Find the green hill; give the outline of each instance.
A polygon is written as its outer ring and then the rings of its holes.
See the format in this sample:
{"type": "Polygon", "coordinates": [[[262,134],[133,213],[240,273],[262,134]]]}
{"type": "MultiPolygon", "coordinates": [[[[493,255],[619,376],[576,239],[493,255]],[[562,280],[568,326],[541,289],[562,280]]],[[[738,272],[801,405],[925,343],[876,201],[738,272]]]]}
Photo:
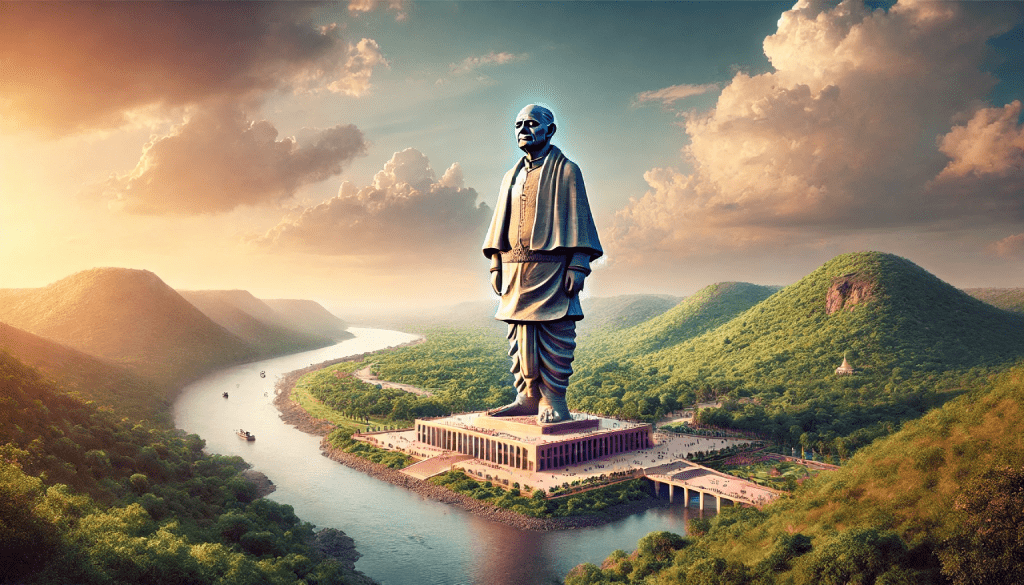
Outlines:
{"type": "Polygon", "coordinates": [[[167,389],[148,379],[144,378],[124,367],[78,351],[2,323],[0,323],[0,351],[6,351],[24,363],[37,368],[49,378],[83,401],[95,401],[97,405],[116,409],[119,414],[135,419],[153,418],[166,408],[167,404],[156,404],[165,393],[167,389]]]}
{"type": "Polygon", "coordinates": [[[151,272],[117,268],[98,268],[77,273],[41,289],[15,291],[3,296],[7,302],[0,304],[0,321],[83,352],[129,367],[139,374],[166,384],[181,384],[217,367],[255,357],[255,350],[214,323],[151,272]]]}
{"type": "Polygon", "coordinates": [[[1024,367],[1018,366],[978,390],[955,399],[855,454],[840,470],[823,473],[803,485],[792,497],[783,499],[760,511],[750,508],[729,508],[710,520],[691,522],[689,539],[655,532],[641,540],[636,554],[614,553],[600,568],[591,564],[575,568],[566,580],[566,585],[587,585],[608,583],[758,585],[790,583],[796,585],[860,583],[922,585],[949,583],[954,585],[1024,583],[1024,543],[1020,530],[1024,515],[1024,367]]]}
{"type": "Polygon", "coordinates": [[[592,350],[591,355],[607,356],[644,355],[678,344],[719,326],[765,299],[778,290],[778,287],[761,286],[747,283],[728,282],[711,285],[645,320],[624,327],[620,330],[604,331],[596,334],[594,339],[586,341],[585,351],[581,352],[581,357],[590,362],[587,350],[592,350]]]}
{"type": "Polygon", "coordinates": [[[260,356],[270,356],[323,347],[335,341],[332,337],[304,329],[298,329],[284,325],[289,319],[264,302],[256,298],[248,291],[240,290],[229,290],[225,291],[178,291],[181,296],[198,309],[215,323],[256,349],[260,356]]]}
{"type": "Polygon", "coordinates": [[[352,566],[324,556],[318,543],[345,541],[347,537],[334,530],[314,535],[312,526],[296,517],[292,507],[261,498],[242,458],[204,454],[202,438],[129,421],[76,400],[7,353],[0,352],[0,498],[0,583],[83,584],[137,583],[150,585],[207,584],[289,585],[294,583],[351,584],[371,583],[352,566]]]}
{"type": "Polygon", "coordinates": [[[609,297],[586,298],[581,300],[585,316],[577,325],[577,335],[581,337],[592,335],[603,330],[617,330],[632,327],[661,315],[674,307],[681,301],[680,297],[668,295],[637,294],[609,297]]]}
{"type": "Polygon", "coordinates": [[[962,290],[971,296],[994,306],[1002,309],[1019,313],[1024,313],[1024,288],[969,288],[962,290]]]}
{"type": "Polygon", "coordinates": [[[812,446],[841,457],[902,421],[915,418],[978,380],[987,369],[1002,369],[1024,355],[1024,316],[994,308],[945,283],[904,258],[874,252],[842,255],[712,331],[651,354],[633,353],[590,363],[570,385],[570,406],[629,417],[653,419],[674,406],[723,397],[728,399],[723,410],[707,412],[702,422],[757,431],[786,444],[812,446]],[[840,377],[833,374],[846,352],[858,374],[840,377]],[[742,406],[733,399],[752,398],[750,403],[742,406]]]}

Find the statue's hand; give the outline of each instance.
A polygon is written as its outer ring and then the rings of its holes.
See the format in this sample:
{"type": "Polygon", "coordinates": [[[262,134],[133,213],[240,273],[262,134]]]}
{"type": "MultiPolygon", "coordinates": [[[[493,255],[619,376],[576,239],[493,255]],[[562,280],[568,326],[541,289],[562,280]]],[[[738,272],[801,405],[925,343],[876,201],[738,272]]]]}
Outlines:
{"type": "Polygon", "coordinates": [[[585,274],[582,271],[571,269],[566,270],[565,283],[565,290],[568,296],[572,297],[578,294],[583,289],[584,285],[585,274]]]}
{"type": "Polygon", "coordinates": [[[502,276],[502,272],[500,269],[491,271],[491,285],[496,295],[501,296],[502,276]]]}

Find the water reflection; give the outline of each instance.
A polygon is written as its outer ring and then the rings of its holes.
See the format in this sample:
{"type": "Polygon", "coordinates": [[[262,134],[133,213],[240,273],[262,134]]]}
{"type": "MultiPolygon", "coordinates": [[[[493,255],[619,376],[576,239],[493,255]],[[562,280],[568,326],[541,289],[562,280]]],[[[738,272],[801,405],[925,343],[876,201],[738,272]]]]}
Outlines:
{"type": "Polygon", "coordinates": [[[276,379],[281,375],[315,363],[404,343],[416,337],[400,332],[352,328],[357,337],[323,349],[227,368],[186,387],[174,405],[175,425],[205,438],[209,452],[242,456],[257,469],[267,474],[278,488],[270,498],[293,506],[300,517],[321,527],[337,527],[353,537],[362,556],[356,567],[384,585],[439,585],[476,584],[499,585],[540,584],[556,582],[580,562],[600,563],[614,549],[633,550],[641,536],[660,529],[683,534],[688,512],[681,505],[653,510],[600,527],[573,531],[529,532],[492,522],[362,474],[320,456],[318,439],[284,424],[272,403],[276,379]],[[245,428],[258,436],[255,442],[244,441],[234,434],[236,428],[245,428]],[[229,390],[230,398],[222,398],[222,392],[229,390]]]}

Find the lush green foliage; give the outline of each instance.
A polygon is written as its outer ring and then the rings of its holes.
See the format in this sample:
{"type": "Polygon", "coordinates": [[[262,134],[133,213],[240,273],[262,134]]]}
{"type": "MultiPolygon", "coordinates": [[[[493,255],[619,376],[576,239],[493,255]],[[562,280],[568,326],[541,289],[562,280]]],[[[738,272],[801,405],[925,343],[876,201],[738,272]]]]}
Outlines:
{"type": "Polygon", "coordinates": [[[424,343],[395,350],[378,352],[363,362],[343,362],[306,375],[297,382],[297,388],[307,392],[328,407],[349,417],[377,419],[392,423],[407,424],[417,418],[433,417],[500,406],[515,398],[504,340],[497,331],[480,329],[429,329],[424,343]],[[383,388],[361,381],[351,373],[373,363],[373,369],[381,379],[413,385],[432,392],[433,396],[420,396],[400,389],[383,388]]]}
{"type": "MultiPolygon", "coordinates": [[[[929,585],[951,581],[958,584],[1020,582],[1020,528],[1024,480],[1024,365],[1003,374],[989,387],[963,395],[858,452],[839,470],[823,473],[805,482],[791,498],[781,500],[763,510],[728,508],[711,520],[691,523],[690,534],[697,537],[664,568],[644,583],[792,583],[796,585],[820,583],[899,583],[929,585]],[[709,582],[697,567],[710,563],[733,576],[709,582]],[[776,555],[779,545],[797,535],[810,544],[776,555]]],[[[616,582],[609,567],[623,564],[614,554],[596,574],[592,568],[576,569],[567,584],[616,582]]]]}
{"type": "Polygon", "coordinates": [[[996,288],[970,288],[963,291],[975,298],[1002,309],[1019,313],[1024,313],[1024,288],[1008,288],[1004,289],[996,288]]]}
{"type": "MultiPolygon", "coordinates": [[[[643,350],[618,357],[584,357],[584,345],[580,345],[581,363],[569,389],[572,408],[650,420],[677,406],[721,397],[726,401],[713,424],[753,431],[782,444],[806,446],[841,458],[970,387],[976,387],[988,373],[1000,370],[1024,355],[1024,317],[991,307],[949,286],[907,260],[887,254],[863,253],[839,256],[795,284],[785,288],[716,329],[651,354],[643,350]],[[827,300],[836,297],[844,282],[860,290],[862,297],[829,314],[827,300]],[[833,375],[845,352],[859,372],[853,376],[833,375]],[[752,397],[754,401],[741,405],[739,397],[752,397]]],[[[621,342],[629,347],[634,341],[624,335],[621,342]]]]}
{"type": "Polygon", "coordinates": [[[435,401],[449,408],[448,412],[464,412],[500,406],[510,401],[514,396],[506,339],[495,328],[461,329],[439,329],[427,329],[424,343],[390,352],[384,352],[373,358],[374,370],[382,379],[413,385],[433,392],[435,401]]]}
{"type": "Polygon", "coordinates": [[[494,485],[489,481],[481,482],[470,477],[461,471],[451,471],[434,477],[428,480],[432,483],[512,511],[523,515],[535,517],[560,517],[586,515],[604,515],[609,507],[652,497],[649,489],[643,480],[631,480],[589,490],[565,497],[555,498],[545,498],[541,492],[535,492],[533,497],[523,497],[518,488],[507,490],[494,485]]]}
{"type": "Polygon", "coordinates": [[[198,437],[132,423],[71,398],[6,353],[0,352],[0,495],[0,565],[6,567],[0,581],[48,583],[271,583],[341,583],[343,571],[338,562],[319,559],[307,545],[313,527],[300,521],[289,506],[258,498],[254,485],[239,474],[249,466],[239,458],[203,454],[204,441],[198,437]]]}
{"type": "Polygon", "coordinates": [[[330,445],[347,453],[354,454],[375,463],[396,469],[401,469],[407,467],[413,463],[414,459],[402,453],[379,448],[362,441],[352,439],[353,430],[341,428],[333,430],[328,436],[328,441],[330,445]]]}

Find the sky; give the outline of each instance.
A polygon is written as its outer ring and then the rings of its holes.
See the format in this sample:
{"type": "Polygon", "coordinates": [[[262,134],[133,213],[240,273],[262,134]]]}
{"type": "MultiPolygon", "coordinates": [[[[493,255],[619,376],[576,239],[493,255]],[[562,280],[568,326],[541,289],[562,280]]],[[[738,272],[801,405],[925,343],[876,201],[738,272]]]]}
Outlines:
{"type": "Polygon", "coordinates": [[[790,285],[839,253],[874,250],[902,255],[958,287],[1024,287],[1024,5],[1014,2],[864,1],[574,2],[352,0],[348,2],[0,3],[0,288],[40,287],[90,267],[113,266],[151,270],[175,289],[246,289],[261,298],[312,298],[341,314],[493,298],[481,245],[503,175],[520,157],[512,133],[515,114],[529,102],[548,106],[556,116],[555,145],[580,166],[605,253],[586,282],[584,296],[653,293],[687,295],[718,281],[790,285]]]}

